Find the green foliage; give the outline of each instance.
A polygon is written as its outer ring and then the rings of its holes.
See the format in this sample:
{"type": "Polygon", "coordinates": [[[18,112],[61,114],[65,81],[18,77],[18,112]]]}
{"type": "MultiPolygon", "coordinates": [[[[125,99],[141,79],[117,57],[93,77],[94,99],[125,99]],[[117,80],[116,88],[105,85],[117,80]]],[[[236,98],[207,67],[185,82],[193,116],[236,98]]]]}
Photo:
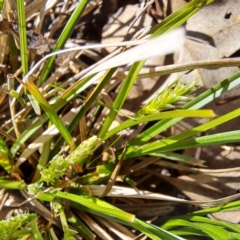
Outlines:
{"type": "Polygon", "coordinates": [[[27,42],[26,23],[25,14],[25,10],[24,1],[22,0],[17,0],[16,2],[17,4],[18,16],[19,22],[18,20],[19,26],[20,42],[20,46],[21,52],[20,50],[21,56],[21,61],[23,70],[23,74],[26,75],[28,71],[28,57],[27,42]]]}
{"type": "Polygon", "coordinates": [[[196,80],[186,84],[179,79],[177,81],[173,83],[168,86],[161,92],[157,93],[155,97],[148,103],[144,106],[141,109],[137,114],[137,115],[141,115],[157,113],[160,111],[173,108],[176,107],[172,104],[181,101],[186,101],[189,99],[186,95],[190,93],[195,91],[197,82],[199,81],[196,80]]]}
{"type": "Polygon", "coordinates": [[[2,137],[0,135],[0,166],[2,167],[9,173],[11,172],[12,166],[9,156],[9,150],[6,143],[2,137]]]}
{"type": "Polygon", "coordinates": [[[63,157],[58,155],[52,160],[47,168],[42,169],[41,173],[41,177],[38,182],[34,183],[35,184],[28,185],[28,190],[29,194],[34,195],[39,192],[43,190],[43,183],[47,183],[48,184],[53,185],[55,181],[63,176],[66,172],[69,167],[74,165],[75,164],[80,164],[82,167],[84,163],[87,158],[93,154],[93,153],[102,143],[101,139],[100,139],[95,136],[94,136],[82,142],[68,157],[64,159],[63,157]]]}
{"type": "Polygon", "coordinates": [[[202,216],[203,214],[219,212],[220,211],[224,211],[233,205],[237,208],[231,208],[235,209],[239,208],[239,201],[237,202],[230,203],[222,207],[222,209],[218,208],[211,208],[204,210],[197,211],[190,214],[185,215],[167,219],[161,226],[162,228],[178,235],[185,236],[208,236],[215,240],[220,239],[222,240],[227,239],[240,239],[240,228],[238,225],[204,217],[202,216]]]}
{"type": "MultiPolygon", "coordinates": [[[[199,109],[228,90],[233,88],[240,83],[240,72],[236,73],[192,100],[187,96],[196,90],[197,79],[187,84],[181,78],[169,85],[162,91],[157,93],[152,100],[142,107],[139,106],[139,110],[135,116],[121,123],[117,127],[112,127],[115,120],[126,100],[146,61],[133,62],[124,80],[111,106],[107,106],[109,113],[99,126],[90,133],[84,129],[80,128],[80,136],[76,136],[74,131],[81,121],[85,122],[88,111],[95,108],[94,114],[98,115],[102,108],[98,106],[99,96],[113,77],[117,76],[117,67],[110,68],[102,72],[87,75],[81,74],[68,79],[72,85],[63,91],[62,95],[46,97],[39,89],[50,73],[54,63],[55,55],[50,57],[40,70],[40,77],[37,82],[38,88],[27,73],[29,65],[26,34],[24,1],[18,0],[17,5],[19,23],[21,63],[26,82],[19,80],[27,89],[30,93],[30,100],[39,118],[18,137],[11,147],[10,152],[4,139],[0,136],[0,165],[10,174],[13,170],[10,153],[14,160],[18,161],[18,154],[28,143],[35,132],[49,121],[45,126],[51,128],[53,123],[60,134],[55,138],[47,136],[42,142],[43,146],[39,154],[34,155],[34,159],[39,156],[38,168],[31,184],[23,183],[7,176],[0,181],[0,187],[6,189],[27,189],[28,193],[44,203],[50,202],[50,207],[56,218],[59,218],[62,226],[63,239],[70,240],[75,239],[75,234],[81,235],[85,239],[94,239],[94,234],[86,222],[82,221],[81,211],[125,225],[138,231],[152,239],[179,240],[194,236],[210,237],[214,239],[240,239],[240,226],[207,218],[206,214],[222,211],[239,209],[239,201],[229,203],[224,206],[197,211],[191,214],[167,219],[160,227],[140,220],[136,216],[121,209],[96,196],[103,196],[97,192],[103,189],[100,184],[107,180],[110,185],[117,179],[121,164],[125,164],[128,159],[145,155],[163,157],[170,160],[192,163],[195,159],[172,151],[196,147],[230,143],[240,141],[240,131],[226,132],[206,136],[196,137],[196,135],[240,116],[240,108],[179,134],[158,141],[152,140],[155,136],[166,130],[185,117],[198,117],[211,118],[216,116],[212,110],[199,109]],[[106,164],[90,158],[99,147],[106,141],[106,145],[103,149],[115,148],[115,142],[111,145],[106,140],[113,136],[117,139],[122,130],[130,128],[142,123],[147,123],[157,121],[154,125],[146,129],[126,145],[126,153],[121,147],[110,156],[106,164]],[[59,116],[58,111],[69,108],[69,103],[76,100],[80,95],[84,95],[84,102],[67,126],[59,116]],[[67,144],[71,147],[65,158],[59,152],[67,144]],[[86,139],[76,149],[75,147],[75,139],[86,139]],[[67,170],[72,167],[71,178],[65,178],[67,170]],[[89,189],[91,184],[96,184],[95,188],[92,193],[89,189]],[[80,173],[74,171],[75,164],[81,169],[80,173]],[[90,87],[97,81],[97,83],[90,92],[90,87]],[[42,107],[43,113],[38,110],[38,105],[42,107]],[[97,136],[90,137],[93,132],[97,136]],[[81,214],[76,215],[72,212],[81,214]]],[[[57,239],[52,227],[49,231],[45,226],[39,228],[37,214],[21,214],[0,222],[0,236],[6,239],[21,239],[21,237],[39,239],[57,239]],[[46,235],[41,234],[46,230],[46,235]]],[[[193,0],[158,24],[149,31],[149,39],[154,38],[180,26],[203,6],[213,2],[213,0],[193,0]]],[[[62,47],[73,31],[88,1],[80,1],[76,5],[74,10],[61,33],[53,51],[54,53],[62,47]]],[[[12,89],[11,96],[25,105],[26,97],[18,92],[12,89]]],[[[134,188],[136,184],[130,177],[120,176],[126,182],[134,188]]],[[[229,198],[218,202],[214,205],[221,205],[235,198],[229,198]]]]}
{"type": "Polygon", "coordinates": [[[0,221],[0,238],[6,240],[11,239],[12,235],[16,233],[15,232],[25,225],[28,224],[31,219],[36,218],[36,214],[29,214],[24,213],[26,214],[21,214],[14,216],[10,217],[8,220],[4,220],[0,221]]]}

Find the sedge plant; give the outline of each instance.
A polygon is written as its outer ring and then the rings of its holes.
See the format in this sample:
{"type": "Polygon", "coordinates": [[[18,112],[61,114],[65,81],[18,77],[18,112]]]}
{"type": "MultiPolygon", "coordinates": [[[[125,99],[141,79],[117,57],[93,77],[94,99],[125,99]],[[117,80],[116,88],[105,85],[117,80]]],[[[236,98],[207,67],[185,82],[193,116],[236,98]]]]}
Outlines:
{"type": "MultiPolygon", "coordinates": [[[[19,207],[31,204],[30,213],[19,213],[0,222],[1,239],[95,239],[97,234],[99,239],[123,239],[132,239],[144,235],[151,239],[178,240],[201,236],[216,239],[240,239],[240,226],[207,218],[207,214],[238,209],[240,205],[239,201],[234,201],[238,194],[210,202],[181,201],[177,198],[162,195],[161,200],[189,203],[206,209],[193,212],[182,216],[163,218],[156,224],[140,219],[141,217],[116,206],[111,198],[117,201],[123,197],[131,197],[130,192],[134,190],[136,199],[145,196],[151,199],[154,193],[137,189],[137,182],[121,170],[126,169],[130,161],[146,156],[164,157],[170,161],[192,164],[195,159],[173,151],[218,144],[236,143],[240,141],[240,131],[226,132],[204,136],[195,136],[240,116],[240,110],[236,109],[222,116],[216,116],[211,109],[199,109],[240,83],[240,71],[198,96],[194,96],[198,81],[184,82],[184,76],[157,93],[146,105],[139,106],[136,114],[114,125],[114,121],[121,115],[122,108],[137,78],[146,75],[142,70],[147,57],[156,55],[149,50],[147,55],[139,54],[140,49],[151,49],[153,41],[158,37],[159,43],[164,44],[164,34],[179,34],[178,30],[170,32],[185,23],[189,18],[203,7],[213,2],[213,0],[192,0],[181,8],[150,29],[146,38],[134,43],[143,45],[130,49],[126,44],[109,58],[78,73],[69,71],[65,74],[62,68],[54,64],[55,57],[74,31],[83,14],[88,14],[95,7],[91,1],[80,1],[68,8],[66,2],[62,7],[62,13],[71,15],[63,27],[59,27],[60,34],[52,53],[39,60],[39,64],[32,66],[37,58],[28,51],[26,38],[27,30],[25,23],[31,8],[22,1],[18,0],[16,4],[19,24],[20,44],[19,50],[23,74],[22,78],[15,72],[10,73],[20,83],[15,91],[12,83],[10,103],[12,110],[11,122],[26,123],[30,118],[31,122],[23,131],[18,128],[18,124],[4,124],[0,131],[0,164],[6,175],[1,175],[0,184],[4,194],[10,194],[16,190],[24,198],[19,207]],[[182,119],[191,117],[210,118],[207,122],[177,135],[169,136],[159,140],[153,140],[182,119]],[[101,93],[111,87],[111,81],[122,75],[121,83],[110,105],[101,98],[101,93]],[[145,124],[145,128],[136,136],[132,138],[119,147],[117,143],[123,138],[124,130],[130,131],[139,124],[145,124]],[[123,74],[118,67],[123,64],[131,64],[130,69],[123,74]],[[59,82],[53,82],[51,74],[62,74],[59,82]],[[97,120],[102,111],[108,111],[104,119],[97,120]],[[15,109],[20,109],[23,105],[27,107],[15,114],[15,109]],[[112,234],[105,230],[105,227],[112,228],[112,234]],[[26,169],[28,165],[32,166],[30,174],[26,169]],[[102,219],[97,227],[98,219],[102,219]],[[137,56],[130,57],[135,52],[137,56]],[[32,73],[37,74],[33,79],[32,73]],[[30,102],[28,94],[32,97],[30,102]]],[[[180,45],[168,44],[170,50],[156,54],[165,54],[175,51],[180,45]]],[[[199,64],[184,66],[184,71],[209,65],[199,64]]],[[[47,5],[40,8],[41,14],[48,10],[47,5]]],[[[63,18],[53,23],[55,29],[63,18]]],[[[180,71],[179,66],[173,67],[172,72],[180,71]]],[[[14,41],[9,41],[10,47],[14,45],[14,41]]],[[[154,73],[161,75],[161,70],[154,73]]]]}

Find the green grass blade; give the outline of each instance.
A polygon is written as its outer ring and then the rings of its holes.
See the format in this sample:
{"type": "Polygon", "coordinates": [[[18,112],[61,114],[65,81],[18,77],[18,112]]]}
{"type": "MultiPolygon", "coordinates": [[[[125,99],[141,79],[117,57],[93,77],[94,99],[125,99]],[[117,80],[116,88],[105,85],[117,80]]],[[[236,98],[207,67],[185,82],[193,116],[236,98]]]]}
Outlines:
{"type": "MultiPolygon", "coordinates": [[[[32,182],[37,182],[35,181],[39,180],[40,176],[40,170],[42,167],[46,167],[47,163],[48,163],[50,151],[51,149],[52,139],[44,143],[43,147],[42,148],[42,153],[38,161],[38,167],[37,165],[36,170],[32,179],[32,182]]],[[[49,122],[49,125],[51,125],[51,122],[49,122]]]]}
{"type": "Polygon", "coordinates": [[[173,140],[172,142],[178,141],[192,136],[206,131],[220,125],[233,119],[240,116],[240,108],[237,109],[232,111],[219,117],[201,125],[191,129],[185,132],[179,134],[169,138],[167,138],[173,140]]]}
{"type": "Polygon", "coordinates": [[[180,228],[178,229],[170,230],[170,232],[179,236],[191,236],[191,238],[188,238],[192,240],[197,240],[197,238],[192,237],[194,236],[203,236],[207,237],[208,235],[200,230],[193,228],[180,228]]]}
{"type": "Polygon", "coordinates": [[[193,212],[192,215],[198,215],[200,216],[209,214],[218,212],[222,212],[238,210],[240,207],[240,200],[238,201],[236,201],[228,203],[223,206],[216,207],[200,210],[193,212]]]}
{"type": "Polygon", "coordinates": [[[240,234],[232,232],[230,232],[229,235],[230,235],[232,240],[239,239],[240,239],[240,234]]]}
{"type": "Polygon", "coordinates": [[[234,240],[234,238],[232,238],[229,232],[220,227],[214,226],[209,224],[201,223],[194,223],[194,225],[195,227],[200,229],[204,232],[210,237],[215,240],[224,240],[228,239],[230,240],[234,240]]]}
{"type": "Polygon", "coordinates": [[[165,230],[165,229],[160,228],[152,224],[148,224],[136,218],[133,225],[134,227],[135,228],[146,234],[146,235],[152,239],[156,239],[173,240],[185,240],[185,239],[181,237],[171,233],[170,232],[165,230]],[[158,237],[160,238],[155,238],[158,237]]]}
{"type": "MultiPolygon", "coordinates": [[[[54,195],[61,198],[70,200],[83,206],[83,210],[89,211],[93,214],[110,219],[113,219],[127,225],[134,227],[148,236],[152,239],[161,240],[159,239],[172,240],[184,240],[184,239],[168,232],[160,228],[150,224],[144,222],[138,219],[136,219],[134,215],[130,214],[119,209],[99,199],[91,197],[92,198],[79,195],[78,196],[73,194],[60,192],[55,192],[54,195]]],[[[74,207],[78,208],[75,203],[74,207]]]]}
{"type": "Polygon", "coordinates": [[[72,216],[68,217],[68,222],[71,223],[71,224],[77,231],[83,239],[90,240],[94,239],[94,235],[84,223],[76,216],[72,213],[70,213],[71,215],[72,216]]]}
{"type": "Polygon", "coordinates": [[[193,222],[186,221],[185,219],[171,219],[161,226],[163,229],[170,230],[175,228],[176,226],[179,230],[180,225],[181,227],[182,225],[183,229],[187,227],[188,228],[192,229],[192,230],[194,234],[194,229],[198,230],[196,232],[197,236],[198,235],[200,234],[199,230],[206,234],[213,239],[217,240],[218,239],[220,240],[229,239],[228,236],[228,231],[227,231],[223,228],[219,226],[214,225],[205,223],[193,222]]]}
{"type": "Polygon", "coordinates": [[[181,141],[168,145],[164,147],[157,148],[153,150],[149,151],[145,149],[143,150],[138,150],[136,151],[140,151],[141,154],[147,154],[151,152],[165,152],[183,149],[194,148],[200,147],[213,145],[224,144],[240,142],[240,130],[236,130],[238,131],[233,131],[215,134],[210,135],[181,141]]]}
{"type": "MultiPolygon", "coordinates": [[[[229,121],[232,120],[232,119],[240,116],[240,108],[239,108],[235,110],[222,116],[212,120],[199,126],[198,126],[187,131],[171,137],[167,138],[160,142],[155,142],[147,144],[144,145],[138,148],[138,151],[143,149],[149,152],[155,151],[153,150],[155,149],[159,149],[163,147],[164,148],[169,145],[179,142],[179,141],[195,135],[213,128],[219,125],[229,121]]],[[[129,153],[133,150],[131,149],[127,152],[129,153]]]]}
{"type": "Polygon", "coordinates": [[[132,87],[137,77],[139,72],[144,64],[145,61],[139,61],[141,62],[137,62],[132,65],[126,78],[125,79],[121,88],[117,95],[117,96],[113,104],[109,114],[103,124],[98,134],[99,137],[103,138],[107,132],[110,126],[114,120],[117,114],[117,111],[119,111],[126,99],[128,95],[128,94],[132,87]]]}
{"type": "MultiPolygon", "coordinates": [[[[95,80],[92,75],[74,84],[62,94],[58,100],[52,107],[56,112],[60,110],[65,104],[72,100],[75,96],[83,91],[92,84],[95,80]]],[[[32,135],[33,134],[48,120],[48,116],[46,114],[42,114],[44,115],[41,115],[41,119],[38,120],[26,129],[14,143],[10,150],[12,156],[15,156],[17,152],[20,148],[22,144],[24,144],[32,135]]]]}
{"type": "MultiPolygon", "coordinates": [[[[27,74],[28,70],[28,54],[27,35],[26,26],[25,9],[24,0],[16,0],[17,4],[18,20],[19,29],[20,39],[20,48],[21,62],[23,74],[24,77],[27,74]]],[[[38,103],[33,97],[32,99],[30,95],[28,95],[30,102],[34,109],[36,113],[36,114],[40,114],[40,108],[38,103]]]]}
{"type": "Polygon", "coordinates": [[[36,218],[32,219],[30,223],[32,234],[35,240],[44,240],[44,239],[41,234],[39,230],[39,228],[36,221],[36,218]]]}
{"type": "Polygon", "coordinates": [[[24,182],[18,181],[4,180],[0,180],[0,189],[6,189],[21,190],[26,189],[26,185],[27,186],[24,182]]]}
{"type": "MultiPolygon", "coordinates": [[[[121,220],[113,217],[108,216],[109,219],[123,224],[135,228],[140,231],[146,235],[150,238],[156,240],[162,239],[169,240],[186,240],[182,238],[164,230],[153,225],[147,223],[135,218],[135,220],[133,223],[124,221],[121,220]],[[155,230],[158,229],[158,231],[155,230]],[[158,237],[161,236],[163,237],[158,237]]],[[[106,217],[106,216],[100,213],[97,213],[92,210],[92,209],[84,207],[78,204],[72,202],[71,205],[80,210],[88,212],[92,214],[95,214],[101,217],[106,217]]]]}
{"type": "MultiPolygon", "coordinates": [[[[95,101],[96,101],[98,96],[106,85],[111,79],[112,76],[116,70],[116,68],[114,68],[107,71],[106,71],[105,75],[102,80],[96,87],[89,98],[87,100],[83,105],[72,121],[69,125],[68,130],[70,133],[74,130],[79,122],[82,118],[87,112],[95,101]]],[[[56,143],[54,148],[51,152],[50,155],[50,159],[54,157],[58,152],[63,142],[63,138],[61,136],[56,143]]]]}
{"type": "Polygon", "coordinates": [[[166,18],[160,23],[158,24],[150,30],[151,38],[158,36],[168,31],[177,27],[178,27],[184,23],[193,15],[198,11],[200,10],[200,8],[213,2],[215,0],[194,0],[186,4],[178,10],[170,15],[166,18]]]}
{"type": "Polygon", "coordinates": [[[141,123],[155,121],[160,119],[164,119],[180,117],[201,117],[205,118],[214,117],[215,115],[212,110],[176,110],[174,111],[168,111],[155,114],[148,115],[146,116],[136,117],[134,120],[130,119],[119,125],[106,133],[104,140],[108,139],[109,138],[115,134],[129,127],[131,127],[137,125],[141,123]]]}
{"type": "Polygon", "coordinates": [[[20,46],[21,62],[22,66],[23,74],[26,75],[28,71],[28,58],[27,41],[26,22],[25,15],[25,11],[24,0],[16,0],[17,4],[18,22],[19,26],[20,42],[20,46]]]}
{"type": "MultiPolygon", "coordinates": [[[[60,36],[53,50],[54,52],[60,49],[65,43],[73,31],[75,26],[79,20],[80,17],[82,13],[88,2],[88,0],[83,0],[79,2],[76,8],[69,19],[60,36]]],[[[50,72],[54,61],[56,57],[57,56],[51,56],[53,57],[49,58],[44,67],[41,73],[39,81],[39,84],[45,81],[45,80],[50,72]]]]}
{"type": "Polygon", "coordinates": [[[5,169],[5,172],[6,170],[8,174],[10,174],[12,170],[12,164],[13,164],[10,158],[9,157],[9,150],[7,145],[3,138],[0,135],[0,166],[5,169]]]}
{"type": "Polygon", "coordinates": [[[191,223],[188,221],[184,219],[179,219],[173,218],[175,219],[170,219],[165,222],[165,223],[161,225],[161,229],[162,228],[166,230],[169,230],[175,227],[185,226],[186,227],[193,227],[191,223]]]}
{"type": "Polygon", "coordinates": [[[29,83],[23,83],[24,85],[40,105],[43,109],[51,121],[56,127],[62,135],[66,141],[69,145],[72,151],[75,147],[75,145],[70,133],[69,132],[61,120],[58,116],[53,107],[50,106],[44,97],[34,83],[30,81],[27,82],[29,83]]]}
{"type": "MultiPolygon", "coordinates": [[[[240,116],[240,108],[224,115],[219,117],[199,126],[174,136],[167,138],[160,142],[155,142],[143,145],[136,150],[137,152],[153,152],[158,151],[163,148],[166,149],[168,146],[179,143],[179,141],[187,138],[202,132],[204,132],[217,126],[233,119],[239,116],[240,116]]],[[[134,152],[135,150],[132,150],[132,148],[127,151],[126,156],[133,151],[134,152]]],[[[204,146],[208,145],[207,142],[204,146]]],[[[198,145],[196,142],[196,146],[198,145]]]]}
{"type": "Polygon", "coordinates": [[[181,162],[193,164],[199,163],[199,160],[195,158],[181,154],[170,152],[166,152],[168,153],[153,153],[149,154],[149,155],[161,158],[167,159],[169,160],[181,162]]]}
{"type": "Polygon", "coordinates": [[[133,222],[135,217],[134,215],[127,213],[97,198],[93,197],[88,197],[79,195],[75,195],[70,193],[65,193],[58,191],[54,193],[55,196],[75,202],[93,210],[97,213],[99,212],[107,216],[113,216],[127,222],[133,222]]]}
{"type": "MultiPolygon", "coordinates": [[[[60,110],[65,104],[72,100],[75,96],[83,91],[92,84],[95,80],[92,75],[74,84],[62,94],[58,100],[52,107],[56,112],[60,110]]],[[[46,114],[42,114],[44,115],[41,115],[41,119],[38,120],[26,129],[21,135],[14,143],[10,150],[12,156],[15,156],[17,152],[20,148],[22,144],[24,144],[29,138],[33,134],[48,120],[48,116],[46,114]]]]}

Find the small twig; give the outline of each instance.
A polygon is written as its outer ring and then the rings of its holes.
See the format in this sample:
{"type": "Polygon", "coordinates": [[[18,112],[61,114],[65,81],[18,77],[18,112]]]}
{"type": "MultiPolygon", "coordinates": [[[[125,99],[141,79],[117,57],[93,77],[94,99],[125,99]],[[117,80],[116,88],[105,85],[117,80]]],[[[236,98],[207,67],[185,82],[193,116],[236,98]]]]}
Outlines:
{"type": "Polygon", "coordinates": [[[137,14],[133,21],[131,22],[127,30],[127,34],[129,31],[140,17],[142,16],[148,7],[154,3],[154,0],[151,0],[147,3],[141,2],[144,3],[140,5],[142,5],[141,8],[140,12],[138,13],[137,14]],[[146,4],[145,6],[143,5],[146,4]]]}
{"type": "MultiPolygon", "coordinates": [[[[202,60],[186,63],[177,64],[173,64],[165,66],[163,66],[141,70],[139,76],[138,74],[138,78],[145,78],[164,75],[170,74],[172,73],[185,71],[192,70],[199,68],[214,68],[227,67],[240,66],[240,58],[227,58],[227,59],[207,60],[202,60]]],[[[123,73],[119,72],[116,77],[121,78],[123,78],[127,76],[128,72],[126,71],[123,73]]]]}
{"type": "Polygon", "coordinates": [[[127,148],[127,143],[126,143],[123,150],[121,157],[118,162],[113,172],[112,173],[110,178],[109,179],[108,184],[107,184],[105,189],[101,196],[100,196],[101,198],[107,195],[108,195],[108,194],[111,190],[111,189],[115,182],[121,167],[123,162],[124,158],[127,148]]]}

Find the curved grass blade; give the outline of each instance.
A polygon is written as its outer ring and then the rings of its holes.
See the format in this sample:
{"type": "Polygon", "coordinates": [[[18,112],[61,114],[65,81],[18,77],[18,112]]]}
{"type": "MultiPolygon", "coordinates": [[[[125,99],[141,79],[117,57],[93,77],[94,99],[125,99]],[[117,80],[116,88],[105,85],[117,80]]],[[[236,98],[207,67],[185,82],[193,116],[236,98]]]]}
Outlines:
{"type": "MultiPolygon", "coordinates": [[[[170,232],[179,236],[201,236],[208,237],[208,235],[200,230],[199,229],[187,228],[175,228],[174,230],[170,230],[170,232]]],[[[193,238],[193,240],[197,240],[197,238],[193,238]]]]}
{"type": "Polygon", "coordinates": [[[106,133],[104,140],[105,140],[109,138],[115,134],[129,127],[131,127],[137,125],[141,123],[155,121],[161,119],[181,117],[198,117],[205,118],[214,117],[215,115],[213,111],[211,110],[177,110],[173,111],[170,111],[162,112],[155,114],[148,115],[146,116],[136,117],[134,120],[130,119],[119,125],[106,133]]]}
{"type": "Polygon", "coordinates": [[[204,223],[194,223],[193,226],[197,228],[202,230],[204,232],[210,237],[215,240],[224,240],[228,239],[230,240],[234,240],[233,236],[230,235],[232,234],[221,227],[219,227],[204,223]]]}
{"type": "Polygon", "coordinates": [[[155,225],[146,223],[136,218],[133,224],[131,224],[132,226],[133,227],[137,229],[145,234],[152,239],[156,239],[173,240],[185,240],[185,239],[181,237],[171,233],[172,232],[166,231],[166,230],[156,226],[155,225]]]}
{"type": "Polygon", "coordinates": [[[72,201],[80,204],[97,212],[99,212],[107,216],[113,216],[127,222],[133,222],[135,217],[134,215],[127,213],[97,198],[92,197],[88,197],[79,195],[78,196],[70,193],[62,192],[58,191],[53,194],[57,197],[58,197],[72,201]]]}
{"type": "Polygon", "coordinates": [[[34,97],[41,106],[51,121],[56,127],[62,135],[66,141],[69,145],[72,151],[74,150],[75,146],[74,142],[70,134],[65,126],[61,120],[56,113],[54,109],[48,103],[39,90],[33,82],[29,79],[27,83],[21,82],[34,97]]]}
{"type": "MultiPolygon", "coordinates": [[[[150,224],[144,222],[140,220],[135,218],[135,219],[134,223],[127,222],[113,217],[108,216],[108,219],[121,223],[125,225],[130,226],[140,231],[151,239],[158,240],[162,239],[171,240],[186,240],[182,238],[164,230],[165,229],[158,228],[160,229],[157,233],[156,230],[157,227],[150,224]],[[162,236],[162,238],[161,238],[157,236],[162,236]]],[[[97,213],[95,212],[91,209],[72,202],[71,205],[72,206],[80,210],[88,212],[92,214],[95,214],[101,217],[105,217],[106,219],[106,216],[100,213],[97,213]]]]}
{"type": "Polygon", "coordinates": [[[209,214],[219,212],[233,211],[239,209],[240,207],[240,200],[238,201],[236,201],[228,203],[223,206],[214,207],[206,209],[196,211],[192,213],[192,215],[196,215],[200,216],[209,214]]]}
{"type": "MultiPolygon", "coordinates": [[[[65,104],[72,100],[75,96],[83,91],[96,80],[91,76],[90,76],[76,83],[72,86],[66,91],[63,94],[58,100],[52,107],[56,112],[60,110],[65,104]]],[[[15,156],[17,152],[20,148],[23,143],[33,134],[48,120],[48,116],[46,114],[42,114],[40,119],[38,120],[26,129],[16,141],[15,141],[10,150],[12,156],[15,156]]]]}
{"type": "Polygon", "coordinates": [[[229,233],[224,228],[214,225],[205,223],[191,222],[187,221],[184,219],[171,219],[168,221],[163,225],[161,227],[164,229],[170,230],[172,228],[176,227],[179,229],[180,225],[181,226],[184,228],[196,229],[197,231],[198,234],[200,232],[197,230],[200,230],[208,236],[215,240],[220,240],[229,239],[229,233]]]}
{"type": "Polygon", "coordinates": [[[185,215],[186,216],[181,216],[181,219],[183,219],[194,222],[206,223],[218,226],[223,227],[229,230],[233,231],[237,233],[240,233],[240,227],[234,224],[226,222],[213,219],[210,219],[206,217],[199,216],[185,215]]]}
{"type": "MultiPolygon", "coordinates": [[[[74,202],[79,204],[77,205],[82,205],[84,211],[89,211],[92,213],[109,219],[113,219],[127,225],[134,227],[148,236],[152,239],[179,240],[184,240],[184,239],[168,232],[158,227],[151,224],[146,223],[138,219],[136,219],[134,215],[130,214],[119,209],[99,199],[91,197],[92,198],[79,195],[77,196],[73,194],[60,192],[59,191],[54,193],[55,196],[65,199],[67,199],[74,202]]],[[[76,207],[76,204],[72,205],[76,207]]]]}
{"type": "Polygon", "coordinates": [[[197,127],[191,129],[187,131],[171,137],[165,139],[160,142],[155,142],[143,145],[142,146],[137,148],[137,150],[129,149],[128,150],[126,154],[126,157],[130,155],[127,154],[130,154],[131,156],[131,152],[137,151],[138,152],[156,152],[156,148],[158,152],[159,149],[165,148],[168,146],[179,143],[181,139],[182,140],[202,132],[204,132],[217,126],[231,120],[236,117],[240,116],[240,108],[237,109],[210,121],[197,127]]]}
{"type": "Polygon", "coordinates": [[[236,130],[238,131],[233,131],[221,133],[214,134],[206,136],[194,138],[192,139],[180,141],[166,146],[164,147],[157,148],[153,150],[149,151],[144,149],[136,150],[140,151],[141,155],[150,153],[155,152],[165,152],[183,149],[194,148],[206,146],[223,144],[234,143],[240,142],[240,130],[236,130]]]}

